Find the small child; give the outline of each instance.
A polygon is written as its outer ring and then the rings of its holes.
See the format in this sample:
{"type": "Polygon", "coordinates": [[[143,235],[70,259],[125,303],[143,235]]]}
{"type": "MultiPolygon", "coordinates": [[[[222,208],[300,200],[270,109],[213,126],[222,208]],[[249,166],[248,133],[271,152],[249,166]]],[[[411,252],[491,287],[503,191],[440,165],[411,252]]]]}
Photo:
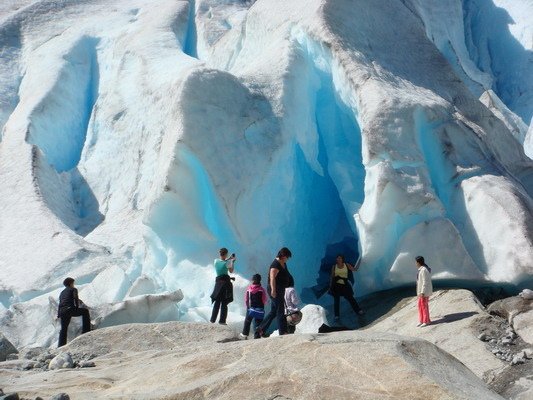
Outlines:
{"type": "Polygon", "coordinates": [[[433,291],[431,279],[431,270],[425,263],[423,256],[417,256],[415,259],[418,270],[417,275],[417,301],[419,317],[419,322],[417,327],[424,327],[430,324],[429,299],[433,291]]]}
{"type": "MultiPolygon", "coordinates": [[[[253,319],[254,321],[254,327],[257,328],[261,323],[265,314],[264,307],[267,301],[267,294],[265,289],[261,285],[261,274],[255,274],[252,278],[252,284],[249,285],[245,293],[245,302],[247,309],[243,330],[240,336],[243,339],[247,339],[250,332],[250,327],[253,319]]],[[[254,335],[255,340],[256,339],[260,338],[260,335],[257,331],[254,335]]]]}
{"type": "Polygon", "coordinates": [[[287,333],[294,334],[296,325],[300,322],[302,318],[302,314],[298,306],[301,302],[294,288],[294,280],[291,275],[290,277],[288,286],[285,290],[284,298],[285,304],[285,313],[287,321],[287,333]]]}

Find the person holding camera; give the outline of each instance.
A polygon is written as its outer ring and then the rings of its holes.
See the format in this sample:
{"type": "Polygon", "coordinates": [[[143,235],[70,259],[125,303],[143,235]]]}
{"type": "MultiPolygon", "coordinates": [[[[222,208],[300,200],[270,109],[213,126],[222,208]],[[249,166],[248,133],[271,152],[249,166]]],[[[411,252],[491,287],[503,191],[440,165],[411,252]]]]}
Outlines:
{"type": "Polygon", "coordinates": [[[217,274],[214,289],[211,295],[213,306],[210,322],[215,324],[220,309],[220,315],[219,324],[226,325],[226,321],[228,310],[228,304],[233,301],[233,287],[229,273],[233,273],[234,269],[234,263],[236,259],[235,254],[232,254],[228,259],[228,250],[222,247],[219,251],[220,258],[214,259],[214,266],[217,274]]]}

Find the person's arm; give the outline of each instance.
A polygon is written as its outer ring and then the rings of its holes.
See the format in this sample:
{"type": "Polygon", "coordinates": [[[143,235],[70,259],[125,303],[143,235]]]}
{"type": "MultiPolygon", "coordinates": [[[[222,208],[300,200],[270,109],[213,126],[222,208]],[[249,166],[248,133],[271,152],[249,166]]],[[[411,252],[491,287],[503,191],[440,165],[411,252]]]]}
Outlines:
{"type": "Polygon", "coordinates": [[[356,272],[359,268],[362,261],[362,257],[360,253],[359,256],[357,260],[354,265],[354,269],[356,272]]]}
{"type": "Polygon", "coordinates": [[[271,291],[271,295],[274,299],[276,296],[276,277],[279,272],[279,270],[275,268],[270,268],[269,274],[270,278],[271,291]]]}
{"type": "Polygon", "coordinates": [[[244,298],[245,296],[245,303],[247,310],[249,307],[249,292],[247,289],[245,292],[244,298]]]}
{"type": "Polygon", "coordinates": [[[79,303],[78,290],[74,288],[73,291],[74,306],[77,308],[79,308],[79,303]]]}
{"type": "Polygon", "coordinates": [[[356,268],[350,264],[349,263],[345,263],[345,264],[350,271],[355,272],[356,270],[356,268]]]}
{"type": "Polygon", "coordinates": [[[234,272],[234,266],[235,258],[231,259],[228,259],[227,263],[227,267],[229,272],[232,273],[234,272]]]}
{"type": "Polygon", "coordinates": [[[263,289],[261,290],[262,294],[262,298],[263,306],[266,305],[268,298],[267,299],[267,294],[266,290],[263,289]]]}
{"type": "Polygon", "coordinates": [[[424,268],[421,268],[420,272],[419,273],[420,287],[420,291],[418,294],[418,296],[423,297],[425,297],[425,293],[427,284],[427,278],[426,273],[427,273],[424,268]]]}

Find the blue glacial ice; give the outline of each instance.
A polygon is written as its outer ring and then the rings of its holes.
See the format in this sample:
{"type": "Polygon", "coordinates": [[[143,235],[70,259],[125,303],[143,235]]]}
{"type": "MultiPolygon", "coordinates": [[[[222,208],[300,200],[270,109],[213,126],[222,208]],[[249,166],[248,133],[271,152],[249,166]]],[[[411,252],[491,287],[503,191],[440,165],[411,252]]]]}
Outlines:
{"type": "Polygon", "coordinates": [[[70,2],[51,0],[0,8],[0,238],[4,249],[0,258],[0,320],[10,340],[19,346],[53,345],[59,328],[52,318],[64,276],[75,276],[82,298],[93,310],[96,325],[172,320],[207,321],[214,273],[211,263],[222,245],[238,254],[234,302],[230,306],[230,322],[239,323],[244,313],[242,293],[253,272],[264,275],[278,248],[288,246],[295,254],[288,264],[306,301],[328,306],[330,299],[313,297],[311,288],[327,285],[327,271],[336,253],[344,252],[352,262],[363,256],[355,287],[358,295],[413,283],[413,257],[422,253],[433,268],[435,280],[525,285],[532,280],[533,181],[532,142],[531,27],[521,15],[532,11],[527,1],[387,1],[309,0],[215,0],[173,1],[125,0],[70,2]],[[38,324],[38,331],[23,329],[38,324]]]}

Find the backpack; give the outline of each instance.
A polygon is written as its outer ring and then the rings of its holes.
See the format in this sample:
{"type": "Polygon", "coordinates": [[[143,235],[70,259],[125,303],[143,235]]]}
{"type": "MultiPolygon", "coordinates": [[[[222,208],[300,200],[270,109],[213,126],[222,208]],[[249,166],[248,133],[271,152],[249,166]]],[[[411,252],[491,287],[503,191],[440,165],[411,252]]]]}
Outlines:
{"type": "Polygon", "coordinates": [[[263,291],[262,290],[255,293],[248,292],[248,301],[249,307],[248,312],[248,316],[255,319],[262,320],[265,314],[264,307],[262,300],[262,295],[263,291]]]}

